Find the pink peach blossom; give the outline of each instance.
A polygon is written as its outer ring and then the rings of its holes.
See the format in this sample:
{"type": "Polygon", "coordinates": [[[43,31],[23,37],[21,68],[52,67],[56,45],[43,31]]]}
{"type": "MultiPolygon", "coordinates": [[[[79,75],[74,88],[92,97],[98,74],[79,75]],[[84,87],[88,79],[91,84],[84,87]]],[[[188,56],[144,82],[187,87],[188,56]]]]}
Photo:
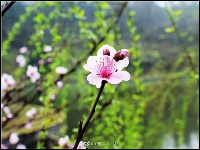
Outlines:
{"type": "Polygon", "coordinates": [[[36,116],[37,111],[34,107],[32,108],[26,112],[26,116],[30,118],[34,118],[35,114],[36,116]]]}
{"type": "Polygon", "coordinates": [[[52,62],[52,58],[49,57],[47,60],[48,63],[51,63],[52,62]]]}
{"type": "Polygon", "coordinates": [[[8,119],[6,117],[2,117],[2,121],[4,122],[8,119]]]}
{"type": "Polygon", "coordinates": [[[52,47],[48,45],[47,44],[44,48],[44,52],[51,52],[52,51],[52,47]]]}
{"type": "Polygon", "coordinates": [[[12,133],[9,138],[9,143],[13,145],[17,143],[19,140],[18,134],[16,133],[12,133]]]}
{"type": "Polygon", "coordinates": [[[66,146],[67,146],[67,145],[69,141],[69,136],[67,134],[66,136],[61,138],[58,140],[58,144],[63,147],[66,146]]]}
{"type": "Polygon", "coordinates": [[[58,68],[57,66],[55,70],[58,74],[62,74],[61,75],[66,73],[67,71],[67,69],[63,67],[59,66],[58,68]]]}
{"type": "Polygon", "coordinates": [[[4,144],[1,144],[1,149],[8,149],[8,146],[4,144]]]}
{"type": "Polygon", "coordinates": [[[61,87],[62,89],[63,83],[62,81],[58,81],[56,84],[59,90],[61,87]]]}
{"type": "Polygon", "coordinates": [[[46,62],[45,61],[41,59],[41,60],[38,61],[39,66],[40,65],[42,65],[46,62]]]}
{"type": "Polygon", "coordinates": [[[16,148],[17,149],[26,149],[26,146],[20,143],[19,143],[16,148]]]}
{"type": "Polygon", "coordinates": [[[27,121],[24,126],[27,130],[28,129],[32,127],[32,125],[30,121],[27,121]]]}
{"type": "Polygon", "coordinates": [[[5,90],[9,87],[11,87],[15,85],[15,81],[12,76],[6,73],[3,73],[1,77],[1,90],[5,90]]]}
{"type": "Polygon", "coordinates": [[[18,55],[16,58],[16,62],[18,63],[19,67],[24,67],[26,63],[25,57],[22,55],[18,55]]]}
{"type": "Polygon", "coordinates": [[[30,77],[31,80],[33,84],[34,83],[37,82],[35,81],[39,79],[41,75],[40,74],[38,71],[38,68],[36,67],[34,67],[30,65],[29,64],[26,72],[26,73],[28,77],[30,77]]]}
{"type": "Polygon", "coordinates": [[[51,94],[50,97],[51,100],[55,100],[56,98],[56,94],[51,94]]]}
{"type": "Polygon", "coordinates": [[[112,84],[118,84],[124,80],[125,81],[131,80],[130,79],[130,74],[126,71],[122,71],[123,68],[128,66],[129,62],[127,55],[125,56],[123,60],[120,60],[116,61],[113,57],[115,56],[116,52],[116,50],[112,47],[108,45],[105,45],[101,47],[97,53],[97,56],[90,56],[87,61],[87,64],[83,65],[84,69],[92,73],[87,76],[87,79],[91,85],[96,85],[97,88],[100,88],[102,80],[105,80],[112,84]]]}
{"type": "Polygon", "coordinates": [[[27,47],[23,46],[25,47],[21,47],[19,50],[20,53],[27,53],[28,50],[27,47]]]}
{"type": "MultiPolygon", "coordinates": [[[[85,145],[83,141],[80,141],[78,147],[77,145],[77,149],[86,149],[85,145]]],[[[73,149],[74,145],[73,143],[69,143],[68,147],[69,149],[73,149]]]]}

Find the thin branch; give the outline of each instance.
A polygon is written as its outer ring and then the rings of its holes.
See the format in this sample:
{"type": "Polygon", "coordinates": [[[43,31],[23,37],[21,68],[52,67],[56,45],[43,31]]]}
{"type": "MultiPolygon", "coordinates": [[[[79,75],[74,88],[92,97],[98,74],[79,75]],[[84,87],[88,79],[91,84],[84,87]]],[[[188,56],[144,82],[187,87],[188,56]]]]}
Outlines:
{"type": "Polygon", "coordinates": [[[180,32],[174,19],[169,9],[169,6],[167,6],[167,2],[165,8],[169,17],[171,23],[174,28],[175,33],[178,39],[183,50],[186,54],[187,59],[191,68],[194,73],[197,73],[194,65],[192,61],[192,59],[187,50],[185,43],[182,38],[180,34],[180,32]]]}
{"type": "Polygon", "coordinates": [[[12,1],[10,2],[5,4],[2,10],[1,11],[1,17],[3,17],[6,12],[6,10],[7,12],[9,8],[10,10],[10,7],[17,1],[12,1]]]}
{"type": "Polygon", "coordinates": [[[99,90],[99,92],[94,103],[89,115],[85,124],[82,130],[82,125],[83,121],[81,120],[79,124],[79,129],[76,141],[74,146],[73,149],[77,149],[78,146],[80,141],[81,141],[82,138],[84,133],[85,133],[86,130],[89,124],[92,117],[95,112],[95,109],[101,94],[103,90],[106,83],[106,81],[102,81],[102,84],[99,90]]]}

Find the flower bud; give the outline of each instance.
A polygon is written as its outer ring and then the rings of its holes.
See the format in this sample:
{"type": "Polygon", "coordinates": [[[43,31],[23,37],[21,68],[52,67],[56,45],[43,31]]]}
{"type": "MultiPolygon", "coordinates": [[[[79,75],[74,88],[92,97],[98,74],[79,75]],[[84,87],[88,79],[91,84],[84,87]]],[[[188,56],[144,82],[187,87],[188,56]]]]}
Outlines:
{"type": "Polygon", "coordinates": [[[120,60],[122,60],[128,55],[129,51],[130,50],[125,49],[121,49],[123,50],[118,51],[114,56],[113,58],[116,62],[120,60]]]}

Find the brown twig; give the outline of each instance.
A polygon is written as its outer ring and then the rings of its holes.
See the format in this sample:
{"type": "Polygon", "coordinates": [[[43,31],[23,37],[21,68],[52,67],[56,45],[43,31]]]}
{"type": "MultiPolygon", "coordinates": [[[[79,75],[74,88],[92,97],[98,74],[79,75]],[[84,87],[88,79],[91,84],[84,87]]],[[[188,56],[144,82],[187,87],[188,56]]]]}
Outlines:
{"type": "Polygon", "coordinates": [[[83,136],[83,135],[85,132],[88,126],[93,115],[94,115],[96,106],[103,90],[106,83],[106,81],[102,81],[102,84],[99,90],[99,92],[97,96],[90,112],[86,122],[83,128],[82,127],[82,121],[80,121],[79,126],[79,130],[75,144],[73,148],[74,149],[76,149],[78,147],[79,143],[81,140],[83,136]]]}
{"type": "Polygon", "coordinates": [[[10,2],[5,4],[2,10],[1,11],[1,17],[3,17],[6,12],[6,10],[7,12],[9,8],[10,10],[10,7],[17,1],[12,1],[10,2]]]}

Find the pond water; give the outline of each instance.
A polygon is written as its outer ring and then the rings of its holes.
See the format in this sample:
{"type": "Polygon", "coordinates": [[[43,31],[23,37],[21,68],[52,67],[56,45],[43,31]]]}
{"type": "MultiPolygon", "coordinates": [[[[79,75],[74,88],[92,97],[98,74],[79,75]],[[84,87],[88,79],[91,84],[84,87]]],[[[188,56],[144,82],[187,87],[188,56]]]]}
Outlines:
{"type": "Polygon", "coordinates": [[[199,132],[191,132],[189,136],[189,140],[188,138],[189,141],[187,141],[184,143],[179,147],[176,145],[175,139],[172,135],[168,134],[165,137],[162,145],[162,149],[199,149],[199,132]]]}

